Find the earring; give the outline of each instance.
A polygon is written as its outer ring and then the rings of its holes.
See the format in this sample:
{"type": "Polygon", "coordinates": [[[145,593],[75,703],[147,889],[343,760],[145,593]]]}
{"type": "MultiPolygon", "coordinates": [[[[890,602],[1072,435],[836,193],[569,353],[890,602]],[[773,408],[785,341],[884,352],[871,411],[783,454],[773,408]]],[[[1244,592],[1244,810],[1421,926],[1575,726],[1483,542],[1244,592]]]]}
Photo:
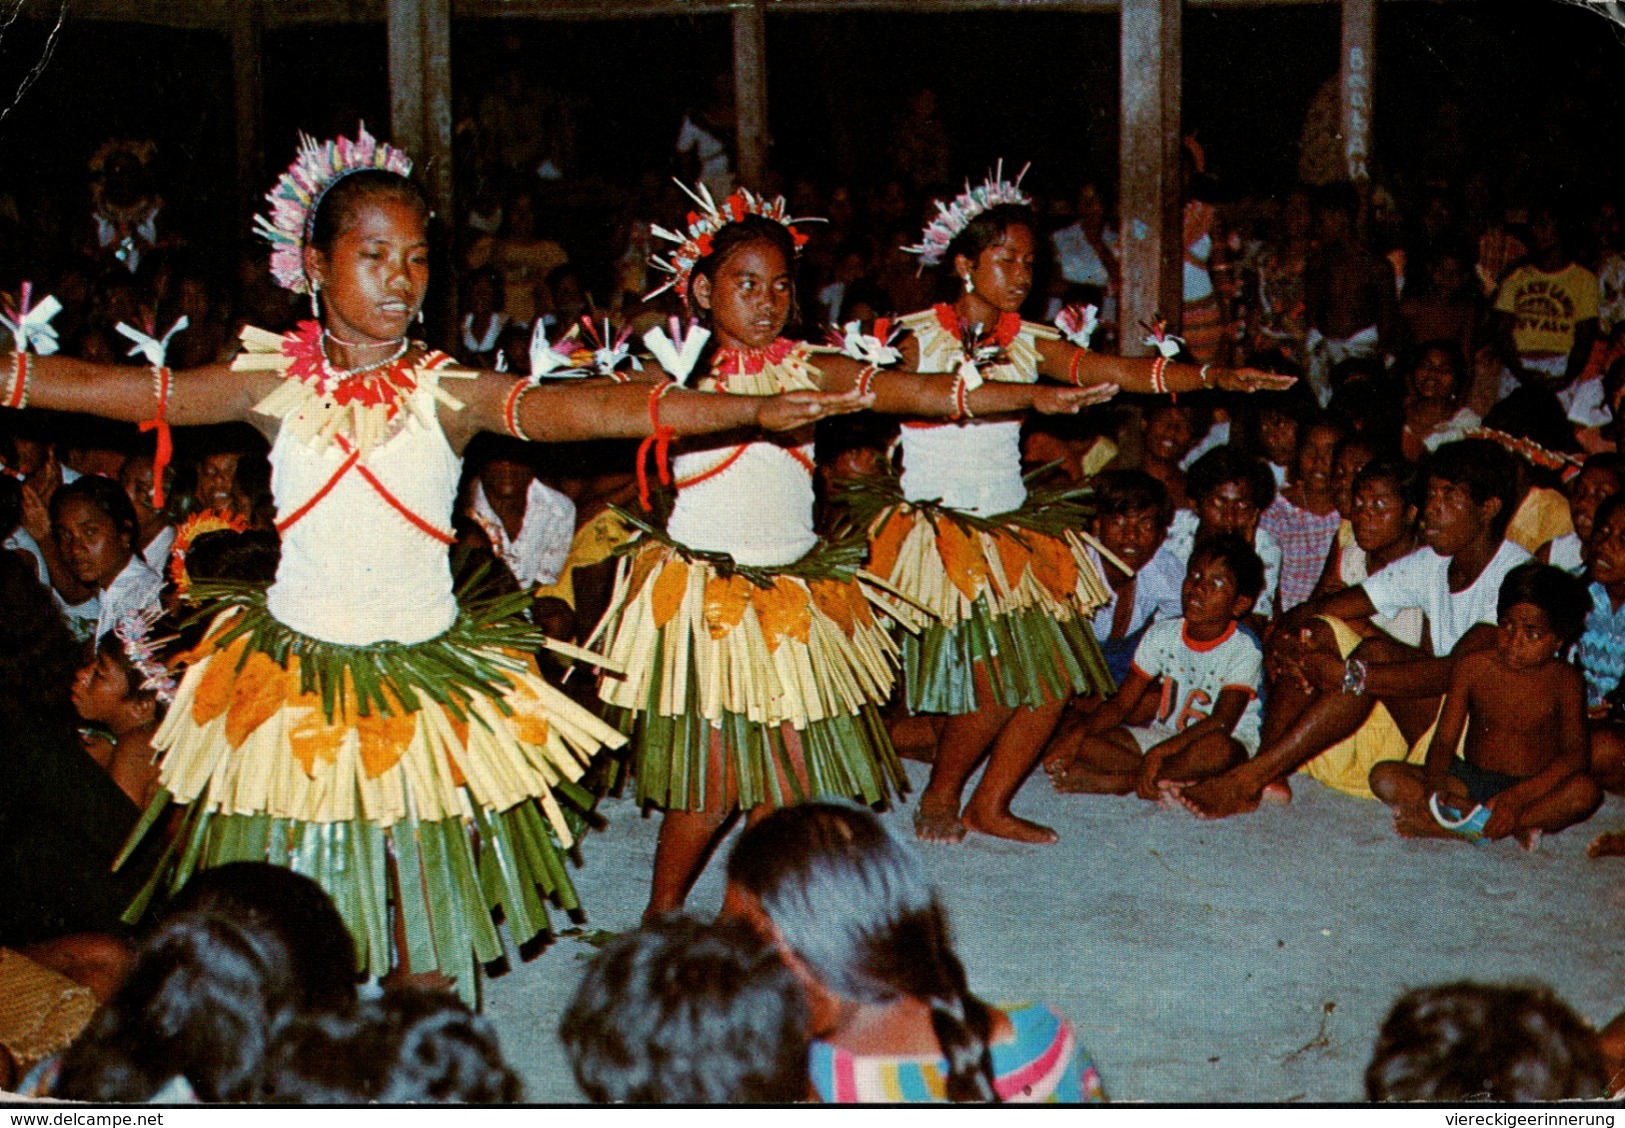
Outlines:
{"type": "Polygon", "coordinates": [[[314,319],[320,322],[319,284],[312,282],[309,290],[311,312],[314,319]]]}
{"type": "Polygon", "coordinates": [[[425,318],[423,309],[421,306],[417,312],[416,319],[420,325],[424,324],[425,318]]]}
{"type": "Polygon", "coordinates": [[[963,278],[964,293],[971,294],[975,292],[975,287],[971,276],[967,274],[963,278]]]}

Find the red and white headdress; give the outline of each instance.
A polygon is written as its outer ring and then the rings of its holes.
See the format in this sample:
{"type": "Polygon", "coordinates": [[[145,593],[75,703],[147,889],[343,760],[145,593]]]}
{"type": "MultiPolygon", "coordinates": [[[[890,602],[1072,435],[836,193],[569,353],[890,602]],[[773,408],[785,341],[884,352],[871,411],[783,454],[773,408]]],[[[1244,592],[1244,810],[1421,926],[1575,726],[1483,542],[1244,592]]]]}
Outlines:
{"type": "Polygon", "coordinates": [[[321,143],[301,132],[298,157],[265,197],[271,205],[270,215],[255,216],[256,231],[272,245],[271,272],[279,285],[298,294],[309,293],[309,284],[304,272],[303,251],[309,240],[312,222],[324,195],[348,174],[371,169],[393,172],[405,177],[411,174],[412,161],[404,152],[376,139],[361,125],[355,141],[342,137],[321,143]]]}
{"type": "Polygon", "coordinates": [[[1005,181],[1002,176],[1002,159],[994,171],[980,186],[972,188],[967,179],[966,190],[950,203],[935,201],[939,214],[925,227],[919,244],[902,248],[905,252],[918,255],[923,265],[935,265],[941,262],[950,244],[977,216],[994,207],[1002,205],[1030,206],[1031,198],[1020,190],[1020,183],[1030,165],[1025,166],[1013,181],[1005,181]]]}
{"type": "Polygon", "coordinates": [[[740,187],[718,206],[707,188],[702,184],[694,191],[679,181],[678,185],[702,210],[688,213],[686,232],[677,233],[657,225],[650,225],[653,235],[678,245],[666,258],[655,254],[648,260],[651,266],[671,276],[670,280],[645,296],[645,301],[671,289],[686,300],[691,275],[696,264],[712,252],[712,239],[724,227],[754,213],[788,228],[797,252],[807,241],[809,236],[795,228],[795,223],[822,222],[814,217],[791,218],[784,197],[769,199],[740,187]]]}
{"type": "Polygon", "coordinates": [[[153,640],[150,636],[151,628],[163,612],[157,607],[148,607],[128,613],[115,624],[114,633],[131,665],[142,679],[137,691],[151,691],[165,705],[173,702],[178,682],[158,654],[158,647],[164,640],[153,640]]]}

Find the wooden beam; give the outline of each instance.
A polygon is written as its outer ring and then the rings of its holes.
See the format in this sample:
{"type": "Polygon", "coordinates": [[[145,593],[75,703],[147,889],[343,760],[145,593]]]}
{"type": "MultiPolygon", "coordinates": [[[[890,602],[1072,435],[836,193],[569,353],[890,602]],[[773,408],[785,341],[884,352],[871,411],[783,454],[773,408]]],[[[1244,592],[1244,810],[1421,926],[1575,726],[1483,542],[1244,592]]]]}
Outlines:
{"type": "MultiPolygon", "coordinates": [[[[392,0],[388,7],[387,22],[392,142],[413,157],[415,175],[427,194],[431,206],[449,236],[454,230],[450,45],[450,0],[392,0]]],[[[438,331],[442,337],[455,320],[457,282],[452,257],[440,265],[440,282],[427,304],[431,337],[438,331]]]]}
{"type": "MultiPolygon", "coordinates": [[[[661,17],[686,17],[733,12],[741,0],[455,0],[453,15],[460,19],[558,19],[591,20],[661,17]]],[[[878,11],[935,14],[975,11],[1053,12],[1117,12],[1120,0],[982,0],[881,0],[765,0],[768,12],[811,13],[878,11]]],[[[180,28],[228,29],[234,0],[73,0],[72,14],[75,19],[113,20],[180,28]]],[[[394,4],[381,0],[266,0],[263,23],[270,29],[315,25],[379,23],[394,4]]],[[[1208,9],[1262,9],[1338,3],[1342,0],[1187,0],[1189,7],[1208,9]]],[[[1382,0],[1386,3],[1419,3],[1423,0],[1382,0]]]]}
{"type": "Polygon", "coordinates": [[[1122,0],[1120,104],[1120,229],[1123,281],[1119,304],[1119,351],[1124,355],[1144,355],[1142,323],[1161,317],[1177,330],[1182,306],[1182,231],[1180,187],[1182,48],[1182,0],[1122,0]]]}
{"type": "Polygon", "coordinates": [[[747,0],[734,8],[732,16],[734,87],[735,92],[737,171],[741,183],[755,190],[760,190],[767,165],[768,146],[765,20],[761,0],[747,0]]]}
{"type": "Polygon", "coordinates": [[[423,31],[425,11],[431,0],[396,0],[387,7],[388,74],[390,89],[390,138],[396,146],[405,150],[416,160],[422,157],[425,138],[424,40],[423,31]]]}
{"type": "Polygon", "coordinates": [[[1342,0],[1340,100],[1341,106],[1341,130],[1348,178],[1358,184],[1369,180],[1368,164],[1372,148],[1372,137],[1376,19],[1375,0],[1342,0]]]}
{"type": "Polygon", "coordinates": [[[240,0],[230,11],[229,41],[232,59],[233,97],[236,137],[236,192],[239,209],[252,210],[265,186],[261,183],[265,174],[262,129],[264,93],[261,71],[261,0],[240,0]]]}

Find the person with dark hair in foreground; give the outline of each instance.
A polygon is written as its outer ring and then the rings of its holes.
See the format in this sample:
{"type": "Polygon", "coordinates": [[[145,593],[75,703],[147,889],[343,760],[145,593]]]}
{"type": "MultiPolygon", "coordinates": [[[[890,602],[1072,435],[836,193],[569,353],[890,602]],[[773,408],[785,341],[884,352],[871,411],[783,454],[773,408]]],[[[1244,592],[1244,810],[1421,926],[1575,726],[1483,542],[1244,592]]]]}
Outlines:
{"type": "Polygon", "coordinates": [[[321,938],[303,930],[312,919],[311,905],[326,896],[308,879],[288,872],[261,891],[253,882],[273,867],[261,865],[222,875],[191,897],[183,893],[179,911],[171,914],[146,938],[122,987],[62,1059],[60,1074],[50,1094],[64,1099],[119,1103],[246,1102],[254,1098],[272,1031],[278,1020],[314,1002],[353,1003],[353,994],[324,993],[298,949],[321,938]]]}
{"type": "Polygon", "coordinates": [[[809,1065],[813,1087],[823,1102],[1094,1103],[1105,1100],[1098,1074],[1067,1019],[1044,1004],[988,1005],[969,991],[964,968],[953,949],[945,911],[934,889],[927,883],[917,853],[867,810],[843,803],[815,803],[777,810],[741,835],[728,861],[730,892],[754,927],[776,946],[807,994],[814,1040],[809,1065]]]}
{"type": "Polygon", "coordinates": [[[1365,1076],[1366,1097],[1372,1102],[1489,1102],[1520,1103],[1599,1099],[1607,1095],[1605,1068],[1596,1033],[1548,988],[1536,986],[1496,986],[1462,982],[1413,990],[1398,999],[1383,1024],[1365,1076]]]}
{"type": "Polygon", "coordinates": [[[669,915],[617,937],[594,957],[563,1016],[559,1032],[580,1089],[596,1103],[667,1104],[785,1103],[806,1100],[811,1094],[807,1074],[808,1018],[800,987],[776,951],[744,923],[725,921],[709,924],[669,915]]]}
{"type": "Polygon", "coordinates": [[[302,1015],[281,1027],[267,1058],[258,1100],[271,1104],[511,1104],[522,1100],[522,1084],[504,1060],[492,1025],[446,992],[409,987],[388,990],[378,999],[365,1001],[351,1014],[323,1013],[302,1015]]]}

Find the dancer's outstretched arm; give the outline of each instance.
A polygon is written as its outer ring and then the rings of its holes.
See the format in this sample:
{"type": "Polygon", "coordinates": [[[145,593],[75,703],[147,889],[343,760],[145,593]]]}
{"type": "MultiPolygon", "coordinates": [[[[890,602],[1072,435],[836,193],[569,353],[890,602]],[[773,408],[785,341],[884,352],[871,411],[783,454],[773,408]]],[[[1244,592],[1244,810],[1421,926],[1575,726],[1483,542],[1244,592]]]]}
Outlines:
{"type": "MultiPolygon", "coordinates": [[[[0,355],[0,375],[6,394],[0,403],[84,413],[127,422],[143,422],[157,416],[159,381],[153,369],[93,363],[60,356],[17,355],[9,352],[0,355]],[[26,396],[18,385],[26,383],[26,396]]],[[[164,419],[174,425],[196,425],[248,420],[254,404],[271,391],[281,377],[277,373],[235,371],[226,363],[171,373],[164,419]]]]}
{"type": "Polygon", "coordinates": [[[772,431],[791,431],[825,417],[871,408],[874,396],[857,392],[791,392],[770,396],[715,395],[670,385],[570,384],[533,386],[503,374],[483,373],[472,381],[458,383],[450,390],[467,405],[463,412],[441,413],[455,448],[480,431],[510,432],[535,441],[577,441],[601,438],[635,438],[649,436],[657,425],[672,428],[677,435],[697,435],[754,427],[772,431]]]}

